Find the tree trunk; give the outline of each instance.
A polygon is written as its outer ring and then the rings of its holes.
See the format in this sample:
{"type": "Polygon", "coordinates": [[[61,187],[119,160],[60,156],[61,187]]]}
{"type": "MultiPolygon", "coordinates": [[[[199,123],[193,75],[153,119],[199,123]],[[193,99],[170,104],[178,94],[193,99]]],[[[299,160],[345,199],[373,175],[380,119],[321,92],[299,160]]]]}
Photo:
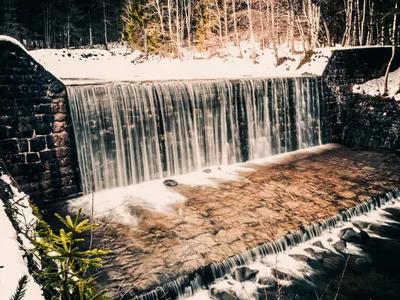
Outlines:
{"type": "Polygon", "coordinates": [[[176,26],[176,44],[177,52],[179,59],[181,56],[181,50],[180,33],[180,24],[179,7],[179,0],[176,0],[176,12],[175,16],[176,16],[175,22],[176,26]]]}
{"type": "Polygon", "coordinates": [[[255,46],[255,42],[253,28],[251,13],[251,0],[246,0],[247,4],[248,17],[249,21],[250,35],[251,42],[253,43],[253,46],[255,46]]]}
{"type": "Polygon", "coordinates": [[[369,9],[369,26],[367,42],[368,45],[372,45],[373,44],[374,36],[374,25],[373,21],[374,13],[374,0],[370,0],[369,9]]]}
{"type": "Polygon", "coordinates": [[[397,19],[398,1],[396,0],[394,11],[393,25],[392,40],[392,55],[387,67],[384,79],[384,95],[386,96],[388,93],[388,79],[391,66],[394,59],[395,58],[397,41],[397,19]]]}
{"type": "Polygon", "coordinates": [[[332,41],[329,28],[327,21],[324,16],[321,15],[321,19],[324,27],[327,41],[327,46],[330,47],[332,46],[332,41]]]}
{"type": "Polygon", "coordinates": [[[228,47],[228,41],[229,43],[228,36],[228,13],[227,4],[227,0],[224,0],[224,21],[225,37],[225,47],[228,47]]]}
{"type": "Polygon", "coordinates": [[[218,24],[218,30],[220,43],[220,47],[222,48],[224,47],[223,38],[222,30],[221,15],[220,9],[218,4],[218,0],[215,0],[215,5],[217,14],[218,24]]]}
{"type": "Polygon", "coordinates": [[[232,0],[232,6],[233,14],[234,24],[235,40],[235,46],[239,46],[239,42],[237,26],[236,10],[236,6],[235,4],[236,0],[232,0]]]}
{"type": "Polygon", "coordinates": [[[294,8],[292,3],[291,2],[290,9],[290,50],[291,54],[294,54],[295,52],[295,43],[294,28],[295,24],[294,23],[294,8]]]}
{"type": "Polygon", "coordinates": [[[272,35],[272,39],[274,51],[274,53],[276,61],[276,66],[280,65],[279,64],[279,57],[277,43],[277,36],[275,22],[275,6],[273,2],[272,2],[270,7],[271,13],[271,17],[272,35]]]}
{"type": "Polygon", "coordinates": [[[185,12],[186,19],[187,35],[189,51],[192,52],[191,49],[192,49],[191,40],[191,0],[184,0],[185,12]]]}
{"type": "Polygon", "coordinates": [[[104,29],[104,40],[106,48],[107,49],[108,42],[107,27],[106,9],[106,4],[105,0],[103,0],[103,13],[104,29]]]}
{"type": "Polygon", "coordinates": [[[353,29],[352,24],[353,26],[353,0],[347,0],[346,11],[346,27],[342,42],[342,46],[350,46],[351,44],[351,40],[353,29]]]}
{"type": "Polygon", "coordinates": [[[365,45],[365,30],[366,18],[366,14],[367,0],[363,0],[363,9],[361,25],[360,41],[360,45],[363,46],[365,45]]]}
{"type": "Polygon", "coordinates": [[[164,35],[164,19],[162,10],[160,4],[160,0],[156,0],[156,7],[157,13],[159,17],[160,21],[160,27],[162,35],[164,35]]]}
{"type": "Polygon", "coordinates": [[[261,46],[263,51],[265,48],[265,40],[264,27],[264,23],[263,12],[262,7],[261,0],[259,0],[259,15],[261,27],[261,46]]]}

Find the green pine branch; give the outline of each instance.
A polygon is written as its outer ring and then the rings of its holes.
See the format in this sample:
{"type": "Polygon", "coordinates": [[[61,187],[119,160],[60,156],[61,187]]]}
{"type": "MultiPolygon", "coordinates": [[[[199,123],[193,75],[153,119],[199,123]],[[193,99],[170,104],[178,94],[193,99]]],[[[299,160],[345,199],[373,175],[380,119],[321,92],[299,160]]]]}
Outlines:
{"type": "Polygon", "coordinates": [[[10,298],[10,300],[22,300],[24,297],[26,293],[27,283],[28,285],[29,280],[27,275],[23,275],[19,280],[17,288],[13,295],[10,298]]]}

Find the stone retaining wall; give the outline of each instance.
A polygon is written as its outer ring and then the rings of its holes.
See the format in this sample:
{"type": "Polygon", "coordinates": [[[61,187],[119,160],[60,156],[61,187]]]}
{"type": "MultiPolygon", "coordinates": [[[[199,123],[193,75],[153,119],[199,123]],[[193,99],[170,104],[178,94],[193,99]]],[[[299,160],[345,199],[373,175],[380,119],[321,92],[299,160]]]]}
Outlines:
{"type": "Polygon", "coordinates": [[[34,201],[53,201],[75,195],[80,191],[74,141],[65,86],[56,78],[48,72],[20,47],[9,41],[0,41],[0,157],[4,162],[9,172],[20,186],[22,190],[30,195],[34,201]]]}
{"type": "MultiPolygon", "coordinates": [[[[80,180],[68,103],[65,86],[56,78],[48,72],[21,48],[9,41],[0,41],[0,156],[11,174],[24,191],[37,201],[54,201],[75,195],[80,191],[80,180]]],[[[325,84],[327,115],[328,135],[330,142],[339,142],[347,145],[368,148],[385,148],[394,151],[399,150],[400,115],[398,102],[391,99],[374,98],[351,94],[352,86],[384,75],[391,53],[391,48],[374,47],[335,51],[323,75],[325,84]]],[[[392,71],[400,67],[400,52],[393,62],[392,71]]]]}
{"type": "MultiPolygon", "coordinates": [[[[354,84],[361,84],[367,81],[384,76],[389,61],[392,54],[392,47],[372,47],[370,48],[358,48],[334,51],[330,60],[323,74],[323,78],[326,86],[325,91],[326,102],[329,109],[328,114],[328,119],[331,141],[347,145],[371,149],[385,148],[397,152],[400,148],[397,138],[400,134],[399,106],[394,99],[353,94],[352,89],[354,84]]],[[[400,67],[400,48],[398,49],[390,71],[394,71],[400,67]]]]}

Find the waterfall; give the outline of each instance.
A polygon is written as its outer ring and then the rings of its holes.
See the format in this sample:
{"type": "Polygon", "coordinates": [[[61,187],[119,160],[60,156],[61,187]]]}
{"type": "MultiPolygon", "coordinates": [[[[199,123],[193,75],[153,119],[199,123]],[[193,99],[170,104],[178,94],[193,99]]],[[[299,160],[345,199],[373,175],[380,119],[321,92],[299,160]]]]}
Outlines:
{"type": "Polygon", "coordinates": [[[381,207],[389,203],[393,203],[400,200],[400,190],[396,189],[386,193],[377,195],[372,198],[353,207],[345,210],[338,214],[322,221],[291,232],[280,238],[263,244],[239,254],[233,256],[221,262],[214,263],[200,268],[189,274],[184,275],[173,281],[164,284],[146,293],[139,295],[129,295],[126,299],[144,300],[183,299],[192,296],[203,287],[208,288],[214,281],[232,273],[236,268],[249,265],[260,260],[269,255],[275,255],[289,251],[293,247],[306,242],[314,238],[319,237],[333,229],[342,227],[346,222],[350,222],[353,218],[364,215],[381,207]]]}
{"type": "Polygon", "coordinates": [[[323,142],[323,93],[321,80],[317,78],[281,78],[279,79],[251,79],[173,82],[132,83],[80,86],[68,86],[68,92],[84,192],[89,192],[93,187],[97,191],[201,170],[209,166],[232,164],[318,145],[323,142]]]}

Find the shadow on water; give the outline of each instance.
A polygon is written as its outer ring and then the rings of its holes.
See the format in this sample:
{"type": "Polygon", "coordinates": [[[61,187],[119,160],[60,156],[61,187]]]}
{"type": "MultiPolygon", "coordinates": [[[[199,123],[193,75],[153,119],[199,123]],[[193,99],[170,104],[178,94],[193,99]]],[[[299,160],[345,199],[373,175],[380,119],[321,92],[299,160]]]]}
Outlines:
{"type": "Polygon", "coordinates": [[[385,224],[356,221],[352,224],[359,229],[368,230],[370,238],[360,244],[353,243],[362,251],[358,254],[335,253],[331,251],[320,252],[307,260],[308,266],[313,270],[313,274],[303,280],[295,278],[290,279],[292,284],[288,286],[277,286],[258,291],[258,299],[349,299],[353,300],[376,299],[400,299],[400,262],[399,258],[400,250],[400,208],[389,208],[384,209],[389,213],[388,217],[393,223],[385,224]]]}

